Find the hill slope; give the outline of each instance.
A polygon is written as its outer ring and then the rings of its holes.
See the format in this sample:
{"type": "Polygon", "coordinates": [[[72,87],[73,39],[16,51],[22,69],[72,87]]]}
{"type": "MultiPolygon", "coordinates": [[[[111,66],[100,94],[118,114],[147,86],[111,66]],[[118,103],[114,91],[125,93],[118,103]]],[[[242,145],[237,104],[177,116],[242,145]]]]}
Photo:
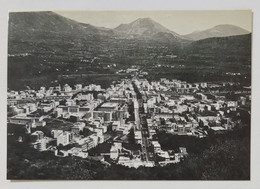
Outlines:
{"type": "Polygon", "coordinates": [[[9,33],[8,37],[9,43],[11,48],[9,48],[9,54],[17,52],[22,53],[21,51],[27,52],[39,52],[45,45],[49,46],[45,48],[53,48],[49,45],[53,44],[62,46],[63,44],[64,48],[67,44],[74,44],[79,40],[86,40],[91,41],[100,40],[101,36],[109,35],[113,35],[109,29],[108,31],[88,24],[84,24],[68,19],[57,14],[52,12],[14,12],[9,14],[9,33]],[[40,43],[42,47],[36,45],[40,43]]]}
{"type": "Polygon", "coordinates": [[[221,55],[228,54],[229,56],[234,55],[234,56],[245,55],[250,56],[251,54],[251,34],[247,34],[245,35],[233,36],[225,37],[221,37],[209,38],[193,42],[186,48],[186,52],[188,53],[197,54],[195,53],[204,54],[212,54],[221,55]]]}
{"type": "Polygon", "coordinates": [[[84,34],[94,35],[97,30],[92,26],[88,25],[84,26],[74,21],[58,15],[58,14],[51,12],[11,12],[9,15],[9,38],[21,37],[24,38],[29,36],[33,39],[41,36],[38,33],[45,34],[47,38],[50,34],[57,35],[65,34],[70,35],[76,34],[80,35],[84,34]]]}

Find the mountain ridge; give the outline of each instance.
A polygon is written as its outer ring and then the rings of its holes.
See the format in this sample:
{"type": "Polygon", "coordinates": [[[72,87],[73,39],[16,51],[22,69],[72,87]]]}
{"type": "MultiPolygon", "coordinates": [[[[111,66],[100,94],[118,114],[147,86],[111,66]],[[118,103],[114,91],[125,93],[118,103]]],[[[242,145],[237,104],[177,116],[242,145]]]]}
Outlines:
{"type": "MultiPolygon", "coordinates": [[[[201,40],[193,42],[183,39],[171,32],[166,28],[148,19],[140,19],[136,24],[142,24],[141,31],[137,27],[137,31],[133,30],[129,32],[136,32],[139,36],[135,36],[131,39],[121,38],[111,29],[100,27],[96,27],[89,24],[80,23],[50,12],[32,12],[22,13],[10,13],[9,17],[8,54],[8,86],[12,88],[19,88],[25,84],[39,85],[57,80],[62,82],[69,79],[64,78],[63,75],[70,75],[92,73],[115,73],[117,70],[124,69],[130,65],[147,65],[149,70],[153,70],[155,65],[161,63],[192,66],[192,69],[202,66],[218,66],[220,70],[227,69],[234,69],[227,66],[233,65],[236,70],[238,65],[242,65],[241,71],[246,69],[250,63],[251,36],[246,37],[238,36],[235,38],[211,38],[207,40],[201,40]],[[152,31],[146,31],[147,27],[153,27],[152,31]],[[108,67],[109,64],[116,64],[116,67],[108,67]],[[176,58],[172,59],[170,55],[176,55],[176,58]],[[142,38],[142,35],[147,35],[147,38],[142,38]],[[31,78],[35,78],[32,82],[31,78]]],[[[170,69],[166,70],[175,74],[180,74],[178,69],[170,69]]],[[[99,78],[106,83],[108,82],[107,78],[99,78]]],[[[186,77],[186,72],[184,72],[180,77],[186,77]]],[[[157,72],[157,67],[155,72],[151,72],[153,76],[157,72]]],[[[81,78],[85,83],[87,78],[81,78]]],[[[122,25],[127,28],[128,24],[122,25]]],[[[118,77],[116,74],[113,76],[118,77]]]]}
{"type": "Polygon", "coordinates": [[[59,15],[59,14],[49,11],[42,11],[40,12],[11,12],[9,15],[9,35],[11,38],[13,34],[19,34],[19,32],[21,37],[23,36],[21,35],[29,36],[27,35],[34,37],[33,33],[38,32],[49,32],[65,34],[71,34],[69,33],[80,35],[97,35],[97,32],[98,28],[92,25],[88,24],[84,24],[59,15]]]}
{"type": "Polygon", "coordinates": [[[200,31],[195,31],[189,34],[183,35],[187,38],[191,40],[197,41],[198,40],[215,37],[222,37],[235,36],[240,35],[249,34],[250,32],[240,27],[234,25],[228,24],[220,24],[208,29],[200,31]]]}
{"type": "Polygon", "coordinates": [[[46,38],[50,37],[50,33],[56,36],[60,34],[73,36],[77,37],[78,36],[85,38],[94,38],[99,39],[103,37],[127,39],[135,39],[148,40],[162,42],[168,42],[187,43],[187,41],[194,41],[207,38],[216,37],[223,37],[247,34],[250,32],[240,27],[228,24],[224,24],[218,25],[206,30],[192,32],[191,34],[182,35],[170,30],[157,22],[148,17],[137,19],[127,24],[121,24],[115,28],[111,29],[110,28],[100,27],[85,23],[78,22],[62,16],[56,13],[49,11],[43,11],[39,12],[10,12],[9,17],[9,40],[14,38],[19,39],[29,38],[36,39],[47,37],[46,38]]]}

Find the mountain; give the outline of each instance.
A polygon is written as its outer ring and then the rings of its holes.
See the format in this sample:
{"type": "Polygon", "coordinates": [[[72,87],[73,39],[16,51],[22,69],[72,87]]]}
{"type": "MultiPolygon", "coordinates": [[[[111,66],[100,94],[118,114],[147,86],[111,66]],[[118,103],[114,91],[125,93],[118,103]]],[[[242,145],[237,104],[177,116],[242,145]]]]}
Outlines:
{"type": "Polygon", "coordinates": [[[96,35],[97,29],[90,25],[86,25],[78,23],[75,21],[68,19],[57,14],[52,12],[44,12],[11,12],[9,15],[9,38],[18,37],[18,36],[24,38],[29,36],[33,38],[35,37],[39,37],[39,34],[46,35],[47,38],[50,34],[55,35],[63,34],[72,35],[77,33],[77,35],[96,35]]]}
{"type": "Polygon", "coordinates": [[[50,11],[44,11],[40,12],[10,12],[9,17],[9,33],[8,38],[9,42],[13,48],[9,48],[9,53],[19,53],[28,52],[30,53],[42,51],[49,52],[53,51],[53,45],[57,47],[54,48],[56,52],[58,45],[61,52],[67,49],[65,47],[78,49],[76,45],[82,46],[82,42],[87,43],[90,45],[101,41],[101,42],[110,40],[114,41],[115,38],[126,39],[139,39],[148,41],[153,41],[165,43],[176,42],[175,45],[182,43],[187,43],[187,41],[180,35],[166,28],[160,24],[148,18],[141,18],[129,24],[122,24],[114,29],[110,29],[102,27],[97,27],[89,24],[77,22],[50,11]],[[78,42],[81,41],[81,44],[78,42]]]}
{"type": "MultiPolygon", "coordinates": [[[[101,73],[114,73],[119,70],[128,68],[131,65],[146,65],[148,70],[152,70],[149,75],[161,76],[162,73],[152,67],[161,62],[168,64],[172,63],[190,66],[192,70],[196,71],[200,64],[206,72],[210,71],[210,75],[216,71],[216,67],[221,67],[221,71],[227,68],[242,71],[251,72],[245,69],[250,66],[251,52],[251,35],[243,35],[227,37],[210,38],[196,41],[187,40],[182,36],[168,29],[148,18],[139,19],[129,24],[122,24],[114,29],[108,29],[74,21],[61,16],[52,12],[11,12],[9,15],[8,54],[8,87],[11,89],[21,89],[27,86],[37,87],[48,84],[50,87],[52,82],[66,83],[71,84],[88,82],[95,83],[96,81],[110,85],[108,78],[116,78],[120,76],[115,74],[111,77],[97,76],[101,73]],[[92,73],[87,77],[82,77],[82,75],[87,73],[92,73]],[[170,55],[177,55],[173,62],[170,55]],[[117,66],[111,68],[110,64],[116,64],[117,66]],[[67,77],[67,75],[73,76],[73,78],[67,77]]],[[[190,71],[184,72],[178,69],[167,69],[169,75],[179,74],[180,78],[190,77],[191,79],[196,78],[203,81],[205,79],[203,75],[199,79],[197,75],[190,75],[190,71]]],[[[228,31],[226,34],[232,35],[228,31]]]]}
{"type": "Polygon", "coordinates": [[[160,24],[156,22],[149,18],[140,18],[128,24],[122,24],[120,25],[114,29],[115,34],[116,34],[122,38],[131,39],[135,38],[142,39],[150,40],[169,41],[179,41],[184,40],[182,36],[172,31],[171,31],[160,24]]]}
{"type": "Polygon", "coordinates": [[[85,40],[91,43],[99,40],[105,37],[114,35],[112,30],[96,27],[89,24],[85,24],[77,22],[61,16],[55,13],[48,11],[44,11],[42,12],[10,12],[9,17],[8,40],[11,48],[9,48],[9,54],[17,50],[17,52],[22,53],[21,51],[30,52],[37,52],[42,51],[42,48],[48,49],[52,48],[52,45],[58,46],[57,45],[65,47],[67,45],[77,44],[79,40],[80,42],[85,40]]]}
{"type": "Polygon", "coordinates": [[[244,29],[237,26],[231,25],[225,24],[227,25],[218,25],[212,28],[206,30],[200,31],[196,31],[192,33],[183,36],[185,37],[192,40],[198,40],[215,37],[223,37],[240,35],[249,34],[250,32],[244,29]]]}
{"type": "Polygon", "coordinates": [[[225,67],[229,64],[233,64],[235,69],[242,65],[251,65],[251,34],[246,34],[244,35],[239,35],[235,36],[223,37],[209,38],[196,41],[193,42],[183,49],[183,53],[187,55],[193,63],[198,57],[202,57],[204,60],[204,62],[215,62],[219,66],[225,67]]]}

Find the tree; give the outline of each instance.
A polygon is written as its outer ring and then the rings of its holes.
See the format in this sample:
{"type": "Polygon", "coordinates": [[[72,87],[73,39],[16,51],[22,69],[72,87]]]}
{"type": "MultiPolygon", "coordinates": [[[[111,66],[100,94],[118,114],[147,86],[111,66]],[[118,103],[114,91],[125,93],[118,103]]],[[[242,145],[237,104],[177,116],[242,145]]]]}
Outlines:
{"type": "Polygon", "coordinates": [[[131,144],[135,144],[135,139],[134,128],[131,128],[128,135],[127,134],[128,138],[128,142],[131,144]]]}

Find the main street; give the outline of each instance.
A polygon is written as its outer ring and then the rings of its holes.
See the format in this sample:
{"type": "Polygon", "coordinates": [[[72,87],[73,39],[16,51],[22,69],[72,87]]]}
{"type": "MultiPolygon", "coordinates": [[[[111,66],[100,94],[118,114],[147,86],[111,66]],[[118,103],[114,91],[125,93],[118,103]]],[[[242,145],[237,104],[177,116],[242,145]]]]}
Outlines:
{"type": "Polygon", "coordinates": [[[143,104],[143,99],[141,94],[138,88],[134,82],[133,85],[133,86],[135,90],[137,98],[136,102],[137,104],[135,110],[135,116],[138,121],[137,122],[137,129],[141,131],[142,141],[141,148],[142,146],[142,156],[144,161],[149,161],[148,154],[148,148],[149,144],[148,140],[149,134],[146,117],[146,114],[144,113],[143,104]]]}

